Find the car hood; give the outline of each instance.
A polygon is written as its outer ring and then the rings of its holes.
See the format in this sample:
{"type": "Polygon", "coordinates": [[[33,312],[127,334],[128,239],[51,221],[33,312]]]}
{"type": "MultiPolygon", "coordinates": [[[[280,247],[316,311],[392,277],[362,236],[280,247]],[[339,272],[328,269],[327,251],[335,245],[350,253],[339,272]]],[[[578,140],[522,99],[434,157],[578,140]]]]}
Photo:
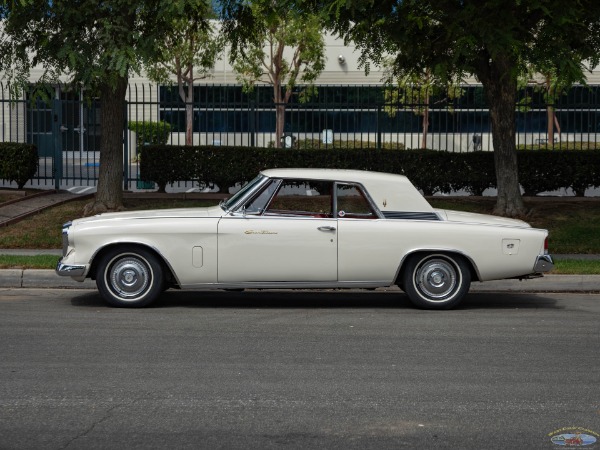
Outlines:
{"type": "Polygon", "coordinates": [[[503,226],[509,227],[530,228],[531,226],[527,223],[521,220],[489,215],[449,210],[437,210],[435,211],[443,217],[446,221],[464,223],[488,225],[503,226]]]}
{"type": "Polygon", "coordinates": [[[224,211],[218,206],[212,206],[214,207],[194,208],[162,209],[156,210],[130,211],[105,213],[90,217],[78,219],[75,221],[77,225],[80,225],[92,222],[120,221],[125,220],[150,219],[179,218],[192,218],[221,217],[224,211]]]}

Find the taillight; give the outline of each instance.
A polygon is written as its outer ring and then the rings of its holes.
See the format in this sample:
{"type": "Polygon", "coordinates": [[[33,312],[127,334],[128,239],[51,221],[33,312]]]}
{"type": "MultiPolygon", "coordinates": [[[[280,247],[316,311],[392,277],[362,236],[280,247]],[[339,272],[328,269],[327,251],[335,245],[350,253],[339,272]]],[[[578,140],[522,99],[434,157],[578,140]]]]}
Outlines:
{"type": "Polygon", "coordinates": [[[547,236],[544,242],[544,254],[548,255],[548,238],[547,236]]]}

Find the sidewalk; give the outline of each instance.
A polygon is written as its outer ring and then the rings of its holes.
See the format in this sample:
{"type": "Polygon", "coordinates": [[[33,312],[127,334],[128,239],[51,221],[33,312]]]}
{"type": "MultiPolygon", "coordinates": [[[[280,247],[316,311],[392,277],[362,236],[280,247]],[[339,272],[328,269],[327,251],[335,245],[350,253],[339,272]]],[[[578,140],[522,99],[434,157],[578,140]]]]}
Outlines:
{"type": "Polygon", "coordinates": [[[0,227],[10,225],[50,207],[58,205],[77,199],[86,198],[86,195],[78,195],[63,191],[44,191],[19,198],[9,202],[3,203],[0,207],[0,227]]]}

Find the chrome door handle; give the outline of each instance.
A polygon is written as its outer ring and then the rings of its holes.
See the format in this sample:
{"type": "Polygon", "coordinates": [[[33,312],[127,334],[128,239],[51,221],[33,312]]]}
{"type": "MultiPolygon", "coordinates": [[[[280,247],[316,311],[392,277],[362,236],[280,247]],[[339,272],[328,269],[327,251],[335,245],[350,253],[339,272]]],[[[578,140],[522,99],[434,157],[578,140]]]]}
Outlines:
{"type": "Polygon", "coordinates": [[[336,229],[335,227],[331,226],[322,226],[317,228],[319,229],[317,230],[322,231],[335,231],[336,229]]]}

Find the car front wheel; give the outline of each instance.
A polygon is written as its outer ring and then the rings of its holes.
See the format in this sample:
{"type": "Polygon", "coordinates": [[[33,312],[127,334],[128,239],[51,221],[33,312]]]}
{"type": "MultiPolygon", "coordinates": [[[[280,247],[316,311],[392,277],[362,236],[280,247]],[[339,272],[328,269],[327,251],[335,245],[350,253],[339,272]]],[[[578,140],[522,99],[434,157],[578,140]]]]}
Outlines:
{"type": "Polygon", "coordinates": [[[469,268],[463,257],[457,255],[441,254],[418,254],[410,257],[403,271],[401,282],[404,291],[412,303],[419,307],[427,309],[449,309],[460,303],[470,289],[471,276],[469,268]]]}
{"type": "Polygon", "coordinates": [[[111,305],[121,307],[140,307],[147,306],[157,298],[164,290],[164,275],[162,266],[156,257],[149,251],[139,248],[114,248],[103,255],[99,263],[96,279],[96,283],[101,296],[111,305]]]}

